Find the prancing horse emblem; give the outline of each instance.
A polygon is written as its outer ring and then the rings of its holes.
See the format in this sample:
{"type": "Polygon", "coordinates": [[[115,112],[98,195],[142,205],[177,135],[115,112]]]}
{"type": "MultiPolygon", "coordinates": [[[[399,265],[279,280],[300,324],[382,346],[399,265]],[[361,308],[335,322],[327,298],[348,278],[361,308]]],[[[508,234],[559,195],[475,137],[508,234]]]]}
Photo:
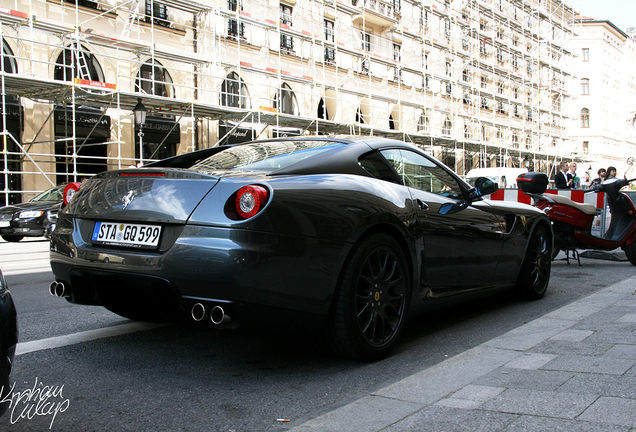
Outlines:
{"type": "Polygon", "coordinates": [[[127,207],[134,199],[134,194],[133,190],[130,190],[122,199],[123,205],[124,203],[123,209],[127,208],[127,207]]]}

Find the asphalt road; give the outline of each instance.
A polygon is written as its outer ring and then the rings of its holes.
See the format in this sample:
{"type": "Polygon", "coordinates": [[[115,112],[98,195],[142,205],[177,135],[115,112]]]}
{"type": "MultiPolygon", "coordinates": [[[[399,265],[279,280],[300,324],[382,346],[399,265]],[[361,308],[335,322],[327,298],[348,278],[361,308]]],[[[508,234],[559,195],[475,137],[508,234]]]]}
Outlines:
{"type": "Polygon", "coordinates": [[[583,259],[581,267],[558,259],[554,262],[549,292],[541,301],[527,302],[503,294],[448,308],[411,320],[398,348],[389,359],[370,364],[336,358],[327,352],[314,335],[281,331],[271,332],[204,331],[172,325],[145,327],[115,315],[102,308],[74,305],[48,295],[48,287],[53,278],[48,261],[48,243],[38,239],[13,244],[0,242],[0,264],[10,287],[19,315],[20,343],[11,378],[15,383],[13,400],[15,408],[0,418],[0,430],[13,431],[239,431],[282,431],[460,353],[595,291],[632,276],[635,270],[629,262],[583,259]]]}

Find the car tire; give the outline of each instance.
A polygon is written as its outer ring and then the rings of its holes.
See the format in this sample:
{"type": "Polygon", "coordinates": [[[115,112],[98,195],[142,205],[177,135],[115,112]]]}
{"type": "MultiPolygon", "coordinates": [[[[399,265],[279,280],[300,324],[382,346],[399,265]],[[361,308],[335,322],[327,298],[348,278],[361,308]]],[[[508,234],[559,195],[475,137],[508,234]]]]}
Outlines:
{"type": "Polygon", "coordinates": [[[375,234],[362,241],[355,249],[343,269],[335,297],[329,327],[330,345],[337,353],[346,357],[367,361],[374,361],[386,357],[393,348],[405,324],[409,301],[410,281],[405,256],[400,246],[394,238],[386,234],[375,234]]]}
{"type": "Polygon", "coordinates": [[[522,264],[517,283],[521,296],[527,299],[534,300],[540,299],[545,295],[549,283],[552,258],[552,243],[547,231],[544,227],[538,226],[531,235],[524,260],[522,264]]]}
{"type": "Polygon", "coordinates": [[[18,242],[24,238],[24,236],[8,235],[3,235],[1,236],[5,241],[10,242],[18,242]]]}
{"type": "Polygon", "coordinates": [[[622,248],[625,253],[627,258],[632,265],[636,265],[636,241],[628,245],[624,245],[622,248]]]}

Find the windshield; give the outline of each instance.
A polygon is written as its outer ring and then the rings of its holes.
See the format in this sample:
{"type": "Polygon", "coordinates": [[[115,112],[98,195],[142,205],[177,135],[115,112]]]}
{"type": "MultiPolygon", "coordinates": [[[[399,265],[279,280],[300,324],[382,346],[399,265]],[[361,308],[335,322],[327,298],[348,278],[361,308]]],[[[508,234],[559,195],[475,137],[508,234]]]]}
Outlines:
{"type": "Polygon", "coordinates": [[[53,188],[47,190],[41,193],[32,199],[31,198],[30,202],[46,201],[59,201],[63,199],[63,190],[65,185],[60,185],[53,188]]]}
{"type": "Polygon", "coordinates": [[[232,170],[261,171],[267,172],[279,169],[328,150],[345,145],[331,141],[273,141],[234,146],[213,155],[196,163],[193,168],[212,172],[217,171],[232,170]]]}

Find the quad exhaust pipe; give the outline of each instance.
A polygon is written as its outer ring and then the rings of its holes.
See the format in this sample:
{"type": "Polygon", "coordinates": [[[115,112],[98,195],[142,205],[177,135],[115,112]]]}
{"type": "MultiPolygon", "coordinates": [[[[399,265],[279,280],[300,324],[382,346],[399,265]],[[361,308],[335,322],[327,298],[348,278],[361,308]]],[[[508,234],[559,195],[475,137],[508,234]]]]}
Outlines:
{"type": "Polygon", "coordinates": [[[220,305],[216,305],[208,311],[205,305],[201,303],[196,303],[191,310],[191,315],[194,321],[200,322],[208,318],[213,325],[220,326],[228,324],[231,320],[231,318],[220,305]]]}
{"type": "Polygon", "coordinates": [[[52,296],[59,297],[63,297],[68,296],[68,291],[67,293],[66,287],[63,282],[59,282],[55,281],[53,282],[52,282],[49,288],[49,291],[52,296]]]}

